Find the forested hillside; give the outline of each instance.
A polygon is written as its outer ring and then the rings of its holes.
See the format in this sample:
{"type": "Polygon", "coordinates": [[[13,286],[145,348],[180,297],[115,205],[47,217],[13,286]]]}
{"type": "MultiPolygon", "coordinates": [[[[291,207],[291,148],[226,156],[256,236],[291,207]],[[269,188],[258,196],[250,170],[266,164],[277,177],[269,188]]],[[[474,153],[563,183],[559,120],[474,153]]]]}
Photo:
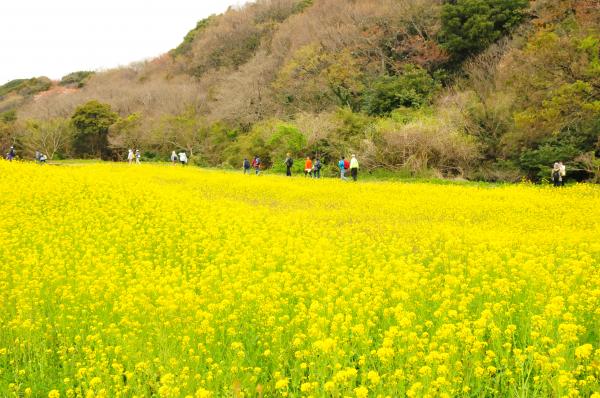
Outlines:
{"type": "Polygon", "coordinates": [[[21,155],[29,156],[38,149],[53,157],[85,157],[122,158],[130,147],[140,148],[147,158],[166,159],[171,150],[186,150],[196,165],[238,167],[245,156],[260,155],[267,164],[279,165],[288,151],[298,157],[318,155],[330,166],[341,154],[357,153],[365,170],[384,169],[415,175],[436,175],[474,179],[515,181],[524,178],[537,180],[548,175],[550,166],[559,159],[566,163],[572,179],[600,180],[600,3],[596,0],[455,0],[446,2],[433,0],[261,0],[200,21],[176,48],[153,60],[95,74],[80,72],[64,77],[60,84],[43,78],[12,82],[0,88],[0,146],[2,150],[15,143],[21,155]]]}

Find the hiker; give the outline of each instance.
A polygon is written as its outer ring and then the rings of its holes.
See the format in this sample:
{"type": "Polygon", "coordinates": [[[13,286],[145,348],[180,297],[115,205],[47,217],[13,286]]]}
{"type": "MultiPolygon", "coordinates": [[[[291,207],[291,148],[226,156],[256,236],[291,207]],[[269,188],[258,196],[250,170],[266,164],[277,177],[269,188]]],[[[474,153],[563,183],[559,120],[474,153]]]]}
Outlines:
{"type": "Polygon", "coordinates": [[[40,160],[41,154],[41,152],[36,150],[35,153],[35,160],[37,164],[40,160]]]}
{"type": "Polygon", "coordinates": [[[40,152],[39,159],[39,163],[41,164],[45,164],[47,159],[47,156],[41,153],[40,152]]]}
{"type": "Polygon", "coordinates": [[[12,161],[16,156],[15,149],[14,151],[14,146],[11,146],[9,152],[7,154],[7,160],[12,161]]]}
{"type": "Polygon", "coordinates": [[[555,162],[552,169],[551,176],[553,182],[553,186],[558,187],[562,185],[561,170],[559,162],[555,162]]]}
{"type": "Polygon", "coordinates": [[[260,171],[261,159],[257,156],[255,156],[253,162],[252,161],[252,166],[253,166],[255,170],[255,174],[258,175],[259,175],[260,171]]]}
{"type": "Polygon", "coordinates": [[[131,164],[133,161],[134,157],[134,153],[132,149],[128,149],[128,153],[127,158],[129,164],[131,164]]]}
{"type": "Polygon", "coordinates": [[[563,186],[565,185],[566,177],[566,166],[561,162],[563,161],[559,161],[560,174],[561,180],[561,186],[563,186]]]}
{"type": "Polygon", "coordinates": [[[178,160],[178,156],[176,152],[176,151],[173,150],[171,154],[170,160],[171,159],[173,165],[175,165],[178,160]]]}
{"type": "Polygon", "coordinates": [[[185,151],[183,151],[178,154],[178,155],[180,163],[184,166],[187,165],[188,161],[187,155],[185,151]]]}
{"type": "Polygon", "coordinates": [[[351,175],[354,181],[357,181],[357,178],[359,166],[358,160],[357,160],[355,155],[353,153],[350,163],[350,167],[351,175]]]}
{"type": "Polygon", "coordinates": [[[317,157],[314,164],[313,169],[313,177],[316,178],[320,178],[320,171],[322,167],[322,164],[319,158],[317,157]]]}
{"type": "Polygon", "coordinates": [[[135,154],[136,164],[140,164],[141,157],[141,153],[140,153],[139,149],[136,149],[135,154]]]}
{"type": "Polygon", "coordinates": [[[246,174],[250,174],[250,171],[251,165],[248,159],[246,158],[244,158],[243,163],[243,171],[244,175],[246,174]]]}
{"type": "Polygon", "coordinates": [[[307,157],[305,163],[304,171],[305,177],[309,176],[312,178],[313,175],[312,174],[313,168],[312,161],[310,157],[307,157]]]}
{"type": "Polygon", "coordinates": [[[287,156],[284,162],[284,163],[286,167],[286,176],[290,177],[292,176],[291,171],[291,169],[293,165],[293,160],[290,153],[287,153],[287,156]]]}
{"type": "Polygon", "coordinates": [[[347,178],[345,177],[346,163],[348,161],[346,161],[344,156],[343,155],[338,163],[338,166],[340,170],[340,178],[345,181],[347,181],[347,178]]]}

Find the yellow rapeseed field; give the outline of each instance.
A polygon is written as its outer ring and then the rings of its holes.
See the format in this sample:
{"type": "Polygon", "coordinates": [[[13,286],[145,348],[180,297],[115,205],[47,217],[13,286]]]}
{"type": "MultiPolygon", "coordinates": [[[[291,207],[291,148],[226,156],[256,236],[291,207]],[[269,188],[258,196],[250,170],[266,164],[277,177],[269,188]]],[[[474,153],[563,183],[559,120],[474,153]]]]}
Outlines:
{"type": "Polygon", "coordinates": [[[335,180],[253,176],[170,166],[89,165],[76,168],[0,162],[0,397],[383,397],[600,397],[600,187],[587,185],[558,189],[543,186],[470,186],[371,182],[345,183],[335,180]]]}

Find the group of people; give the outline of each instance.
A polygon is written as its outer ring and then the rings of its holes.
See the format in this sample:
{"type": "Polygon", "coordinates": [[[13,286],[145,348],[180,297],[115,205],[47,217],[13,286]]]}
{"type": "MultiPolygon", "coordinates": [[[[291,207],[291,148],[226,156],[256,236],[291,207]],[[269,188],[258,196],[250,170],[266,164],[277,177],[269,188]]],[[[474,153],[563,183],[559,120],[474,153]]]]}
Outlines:
{"type": "Polygon", "coordinates": [[[566,173],[566,168],[562,161],[559,161],[554,163],[551,175],[554,187],[558,187],[563,186],[565,185],[566,173]]]}
{"type": "Polygon", "coordinates": [[[135,158],[135,163],[138,164],[142,163],[141,162],[141,154],[139,149],[135,149],[135,151],[132,149],[128,149],[128,153],[127,158],[129,164],[132,164],[135,158]]]}
{"type": "MultiPolygon", "coordinates": [[[[307,157],[305,161],[304,170],[304,177],[319,178],[321,177],[322,162],[317,156],[314,161],[311,157],[307,157]]],[[[291,177],[291,168],[293,165],[293,159],[288,152],[286,159],[284,163],[286,167],[286,175],[291,177]]]]}
{"type": "Polygon", "coordinates": [[[257,156],[256,155],[251,163],[247,158],[244,158],[243,163],[243,170],[244,174],[250,174],[252,167],[255,171],[255,175],[260,175],[261,161],[260,157],[257,156]]]}
{"type": "Polygon", "coordinates": [[[182,151],[178,153],[175,152],[177,151],[172,151],[170,158],[172,163],[175,164],[178,162],[184,166],[188,164],[188,159],[187,155],[185,151],[182,151]]]}
{"type": "MultiPolygon", "coordinates": [[[[356,155],[352,154],[351,160],[347,160],[343,155],[337,164],[340,171],[340,179],[347,181],[346,174],[349,170],[353,180],[357,181],[358,176],[359,164],[356,155]]],[[[304,176],[312,178],[320,178],[323,165],[319,157],[311,158],[310,156],[306,158],[304,165],[304,176]]],[[[255,155],[251,163],[248,158],[244,158],[242,166],[243,172],[245,174],[250,174],[252,169],[254,169],[256,175],[260,175],[261,163],[261,158],[255,155]]],[[[286,168],[286,176],[291,177],[294,160],[289,152],[283,164],[286,168]]]]}

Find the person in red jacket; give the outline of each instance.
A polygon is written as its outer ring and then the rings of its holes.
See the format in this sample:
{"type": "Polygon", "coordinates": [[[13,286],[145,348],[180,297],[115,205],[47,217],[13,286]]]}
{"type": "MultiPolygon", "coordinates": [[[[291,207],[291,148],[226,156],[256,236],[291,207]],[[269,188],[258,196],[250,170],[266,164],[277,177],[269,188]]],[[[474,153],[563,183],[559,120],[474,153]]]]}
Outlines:
{"type": "Polygon", "coordinates": [[[305,178],[308,174],[312,179],[312,172],[313,170],[312,161],[310,157],[307,157],[306,159],[304,171],[305,173],[305,178]]]}

